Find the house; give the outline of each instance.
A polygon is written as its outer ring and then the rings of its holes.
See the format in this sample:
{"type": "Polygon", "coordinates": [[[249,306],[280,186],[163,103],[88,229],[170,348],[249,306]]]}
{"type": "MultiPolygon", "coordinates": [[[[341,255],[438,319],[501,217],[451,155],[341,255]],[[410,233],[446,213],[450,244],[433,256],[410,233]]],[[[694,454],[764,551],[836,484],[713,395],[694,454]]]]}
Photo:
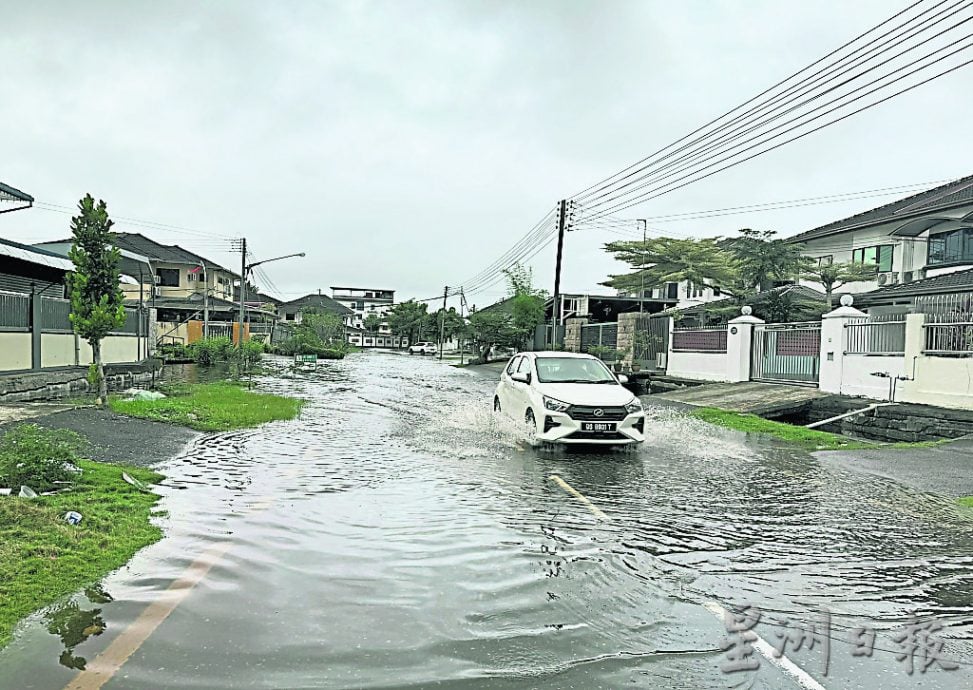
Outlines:
{"type": "MultiPolygon", "coordinates": [[[[679,304],[679,297],[675,294],[679,285],[670,282],[665,288],[646,289],[642,298],[621,292],[615,295],[565,294],[560,295],[561,311],[561,324],[569,318],[586,318],[592,323],[601,323],[616,322],[619,313],[640,312],[648,314],[656,313],[679,304]]],[[[545,303],[545,320],[550,321],[554,312],[554,302],[552,296],[545,303]]]]}
{"type": "Polygon", "coordinates": [[[24,293],[35,291],[54,297],[66,297],[66,274],[74,270],[74,264],[64,256],[54,252],[0,238],[0,290],[24,293]]]}
{"type": "MultiPolygon", "coordinates": [[[[87,365],[93,360],[90,345],[75,334],[70,318],[71,304],[67,296],[66,278],[74,269],[74,263],[59,253],[0,238],[0,372],[67,368],[87,365]]],[[[105,363],[129,363],[142,361],[149,352],[147,314],[146,309],[126,309],[126,320],[102,340],[102,353],[105,363]]]]}
{"type": "Polygon", "coordinates": [[[350,342],[358,346],[393,347],[404,347],[408,345],[406,338],[393,335],[388,323],[384,318],[395,303],[395,290],[368,288],[332,287],[332,298],[350,309],[354,311],[353,327],[361,331],[360,336],[351,337],[350,342]],[[382,319],[376,332],[370,333],[364,331],[365,318],[374,313],[382,319]]]}
{"type": "Polygon", "coordinates": [[[34,198],[30,195],[4,183],[0,182],[0,214],[30,208],[33,206],[34,198]],[[15,205],[12,207],[7,207],[8,202],[15,205]]]}
{"type": "Polygon", "coordinates": [[[856,262],[875,265],[878,270],[874,281],[849,284],[843,291],[857,293],[868,292],[882,287],[921,280],[973,267],[973,175],[940,186],[787,238],[787,242],[803,244],[806,255],[821,264],[856,262]]]}
{"type": "Polygon", "coordinates": [[[277,311],[282,321],[286,323],[302,323],[302,312],[306,310],[314,310],[334,314],[341,317],[347,328],[355,328],[356,314],[353,310],[325,295],[319,292],[309,294],[291,301],[280,303],[277,307],[277,311]]]}
{"type": "MultiPolygon", "coordinates": [[[[235,337],[232,323],[239,320],[239,305],[235,298],[234,282],[239,283],[239,275],[208,259],[176,245],[165,245],[138,233],[116,233],[116,244],[123,253],[120,268],[122,275],[121,287],[129,304],[146,303],[157,309],[156,341],[188,344],[207,334],[235,337]]],[[[276,318],[274,312],[250,305],[245,307],[245,321],[268,323],[276,318]]],[[[66,255],[72,243],[71,239],[40,243],[35,246],[66,255]]]]}

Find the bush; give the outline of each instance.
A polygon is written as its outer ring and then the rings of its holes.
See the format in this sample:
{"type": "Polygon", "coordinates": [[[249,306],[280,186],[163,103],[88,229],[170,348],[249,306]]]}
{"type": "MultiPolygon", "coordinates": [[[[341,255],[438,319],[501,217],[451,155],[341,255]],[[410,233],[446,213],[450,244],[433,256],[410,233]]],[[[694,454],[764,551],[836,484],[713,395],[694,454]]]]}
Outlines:
{"type": "Polygon", "coordinates": [[[159,346],[158,351],[164,360],[185,360],[194,359],[188,347],[181,343],[167,343],[159,346]]]}
{"type": "Polygon", "coordinates": [[[233,350],[233,358],[242,372],[249,372],[259,361],[261,356],[264,352],[264,345],[260,342],[251,340],[244,342],[242,346],[233,350]]]}
{"type": "Polygon", "coordinates": [[[217,362],[228,361],[233,358],[234,345],[230,338],[226,337],[212,337],[202,339],[193,343],[187,348],[192,359],[198,364],[206,366],[211,365],[217,362]]]}
{"type": "Polygon", "coordinates": [[[23,424],[10,429],[0,439],[0,485],[17,492],[23,484],[38,492],[48,491],[56,487],[56,483],[73,480],[76,473],[68,466],[79,461],[79,454],[86,444],[79,435],[67,430],[48,430],[33,424],[23,424]]]}

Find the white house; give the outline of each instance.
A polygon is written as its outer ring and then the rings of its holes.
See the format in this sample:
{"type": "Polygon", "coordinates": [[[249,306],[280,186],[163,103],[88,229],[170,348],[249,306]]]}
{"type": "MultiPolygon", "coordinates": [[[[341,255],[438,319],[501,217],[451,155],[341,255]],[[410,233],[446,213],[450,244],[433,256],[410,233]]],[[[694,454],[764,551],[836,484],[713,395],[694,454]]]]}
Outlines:
{"type": "Polygon", "coordinates": [[[842,291],[860,293],[887,286],[912,282],[973,267],[973,175],[946,184],[790,237],[786,241],[804,244],[806,255],[823,264],[856,262],[876,265],[878,269],[875,280],[847,285],[842,291]]]}

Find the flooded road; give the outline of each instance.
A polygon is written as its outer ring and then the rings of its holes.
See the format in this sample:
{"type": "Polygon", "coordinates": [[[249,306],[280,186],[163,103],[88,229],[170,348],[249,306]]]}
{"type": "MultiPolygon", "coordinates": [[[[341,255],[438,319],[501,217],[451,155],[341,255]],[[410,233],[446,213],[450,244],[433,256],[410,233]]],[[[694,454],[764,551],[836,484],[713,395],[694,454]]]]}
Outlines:
{"type": "Polygon", "coordinates": [[[649,408],[650,442],[636,452],[568,452],[533,449],[521,442],[515,425],[495,419],[491,410],[494,375],[398,355],[367,353],[293,374],[284,367],[259,385],[308,400],[300,420],[202,438],[162,468],[166,537],[95,588],[33,618],[0,656],[1,688],[356,688],[882,687],[967,688],[973,686],[973,521],[950,501],[879,478],[853,474],[771,441],[755,441],[660,408],[649,408]],[[785,660],[766,653],[735,658],[721,613],[750,605],[762,615],[752,630],[771,646],[789,641],[785,660]],[[591,503],[567,493],[554,474],[591,503]]]}

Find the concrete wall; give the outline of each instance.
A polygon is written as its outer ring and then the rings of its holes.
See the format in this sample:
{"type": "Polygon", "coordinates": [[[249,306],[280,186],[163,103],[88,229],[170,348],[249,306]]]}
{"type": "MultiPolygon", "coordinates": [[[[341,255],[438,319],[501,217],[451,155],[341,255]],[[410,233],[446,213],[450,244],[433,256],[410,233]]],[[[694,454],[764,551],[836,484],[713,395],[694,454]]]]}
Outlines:
{"type": "Polygon", "coordinates": [[[729,381],[727,353],[672,352],[670,346],[666,375],[672,377],[715,382],[725,382],[729,381]]]}
{"type": "Polygon", "coordinates": [[[588,323],[588,319],[584,318],[568,318],[565,323],[565,338],[564,347],[566,351],[579,353],[581,349],[581,341],[582,327],[588,323]]]}
{"type": "Polygon", "coordinates": [[[73,333],[42,333],[41,338],[41,364],[42,368],[73,366],[78,363],[76,359],[76,340],[73,333]]]}
{"type": "Polygon", "coordinates": [[[11,371],[28,370],[32,367],[31,332],[0,332],[0,371],[11,371]]]}
{"type": "Polygon", "coordinates": [[[900,382],[897,400],[914,403],[961,409],[973,409],[973,357],[963,357],[923,356],[922,351],[924,344],[924,330],[925,314],[911,314],[906,317],[906,351],[904,359],[908,374],[913,380],[900,382]]]}

